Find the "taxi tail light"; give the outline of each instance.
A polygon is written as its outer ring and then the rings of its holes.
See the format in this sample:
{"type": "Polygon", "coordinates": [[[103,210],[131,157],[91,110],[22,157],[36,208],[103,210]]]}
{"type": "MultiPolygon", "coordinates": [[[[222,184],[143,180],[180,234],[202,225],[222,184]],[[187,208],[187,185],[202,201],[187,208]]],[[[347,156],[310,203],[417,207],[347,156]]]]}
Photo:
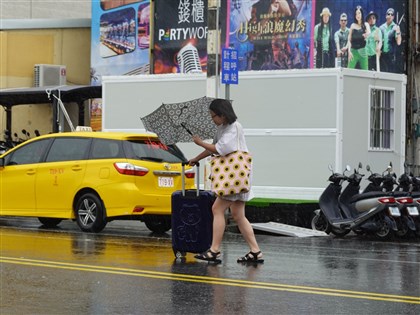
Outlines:
{"type": "Polygon", "coordinates": [[[383,198],[379,198],[378,201],[383,204],[394,203],[395,203],[395,198],[393,197],[381,197],[383,198]]]}
{"type": "Polygon", "coordinates": [[[195,173],[194,169],[188,169],[190,170],[186,170],[185,173],[185,177],[191,179],[193,179],[195,177],[195,173]]]}
{"type": "Polygon", "coordinates": [[[413,198],[411,197],[405,197],[401,198],[397,198],[396,201],[400,204],[409,204],[413,203],[413,198]]]}
{"type": "Polygon", "coordinates": [[[133,210],[133,213],[139,213],[143,212],[144,208],[144,207],[139,206],[135,206],[133,210]]]}
{"type": "Polygon", "coordinates": [[[121,174],[125,175],[142,176],[146,175],[149,171],[147,168],[142,167],[134,165],[130,163],[116,162],[114,165],[115,169],[121,174]]]}

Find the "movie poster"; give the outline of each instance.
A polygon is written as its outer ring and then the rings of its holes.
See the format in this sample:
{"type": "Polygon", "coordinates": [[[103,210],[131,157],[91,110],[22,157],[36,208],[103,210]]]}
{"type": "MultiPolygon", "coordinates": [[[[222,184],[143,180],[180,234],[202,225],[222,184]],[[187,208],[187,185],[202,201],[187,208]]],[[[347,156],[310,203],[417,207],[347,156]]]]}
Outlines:
{"type": "Polygon", "coordinates": [[[406,72],[407,50],[407,13],[408,1],[404,0],[241,0],[227,0],[230,4],[228,23],[229,35],[227,45],[239,51],[239,71],[256,70],[268,70],[342,67],[385,72],[402,73],[406,72]],[[356,10],[359,16],[356,20],[356,10]]]}
{"type": "Polygon", "coordinates": [[[297,0],[243,0],[235,1],[231,0],[229,27],[229,46],[238,50],[240,71],[255,70],[305,69],[310,67],[311,19],[313,8],[311,1],[297,0]]]}
{"type": "Polygon", "coordinates": [[[337,66],[366,70],[397,73],[406,73],[408,24],[408,1],[404,0],[316,0],[314,26],[314,31],[322,25],[329,29],[331,34],[332,48],[320,42],[326,41],[321,32],[313,33],[313,67],[316,68],[337,66]],[[348,42],[348,37],[342,38],[340,44],[340,29],[345,29],[349,32],[353,27],[352,42],[349,49],[342,49],[348,42]],[[326,50],[335,59],[326,64],[326,50]],[[358,13],[364,23],[361,30],[357,18],[358,13]],[[323,21],[328,20],[327,26],[323,21]]]}
{"type": "Polygon", "coordinates": [[[151,29],[150,16],[151,8],[149,0],[103,0],[99,1],[92,1],[91,60],[91,83],[94,85],[101,83],[101,77],[105,75],[118,75],[149,74],[150,70],[150,35],[151,29]]]}

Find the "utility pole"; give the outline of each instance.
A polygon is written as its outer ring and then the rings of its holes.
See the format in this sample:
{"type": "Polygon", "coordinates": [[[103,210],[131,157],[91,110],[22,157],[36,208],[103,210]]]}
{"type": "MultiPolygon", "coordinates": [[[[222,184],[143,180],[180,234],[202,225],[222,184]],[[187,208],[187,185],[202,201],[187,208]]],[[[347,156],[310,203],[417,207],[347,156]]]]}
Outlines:
{"type": "Polygon", "coordinates": [[[219,77],[219,67],[220,45],[220,35],[219,20],[220,4],[220,0],[208,0],[208,18],[207,23],[208,23],[207,46],[207,97],[219,97],[220,82],[219,77]]]}

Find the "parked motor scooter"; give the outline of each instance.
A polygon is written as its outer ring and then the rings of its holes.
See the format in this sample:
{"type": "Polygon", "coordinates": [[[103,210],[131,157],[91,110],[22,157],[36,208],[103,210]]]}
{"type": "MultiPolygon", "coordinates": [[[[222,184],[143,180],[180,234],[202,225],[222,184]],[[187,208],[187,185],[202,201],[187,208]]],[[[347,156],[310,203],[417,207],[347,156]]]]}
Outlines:
{"type": "Polygon", "coordinates": [[[377,173],[373,173],[369,165],[366,166],[366,170],[371,173],[367,179],[369,183],[361,193],[374,192],[388,192],[393,190],[393,188],[396,183],[396,177],[395,173],[392,173],[392,164],[390,164],[382,174],[377,173]]]}
{"type": "Polygon", "coordinates": [[[418,214],[414,216],[413,214],[413,220],[416,228],[415,235],[418,237],[420,237],[420,197],[418,197],[418,195],[420,192],[420,177],[414,176],[412,178],[413,195],[413,199],[415,200],[417,206],[418,214]]]}
{"type": "Polygon", "coordinates": [[[345,172],[351,170],[348,165],[342,175],[341,173],[334,173],[330,164],[329,169],[333,172],[329,179],[330,183],[321,195],[319,201],[320,209],[315,211],[315,216],[312,221],[312,229],[321,230],[327,233],[332,233],[338,236],[344,236],[352,230],[374,233],[379,237],[384,239],[390,238],[397,229],[395,221],[390,216],[391,213],[400,213],[395,203],[395,198],[389,196],[385,193],[377,192],[371,192],[363,194],[359,193],[361,180],[364,175],[358,171],[362,166],[360,162],[358,167],[351,176],[346,176],[345,172]],[[350,182],[342,192],[342,185],[344,181],[350,182]]]}
{"type": "Polygon", "coordinates": [[[7,147],[5,142],[4,141],[0,141],[0,155],[4,154],[8,149],[8,147],[7,147]]]}
{"type": "Polygon", "coordinates": [[[416,227],[415,220],[418,220],[419,214],[419,210],[417,204],[415,200],[420,198],[420,192],[413,191],[413,177],[406,172],[398,178],[398,184],[394,190],[393,193],[399,206],[401,214],[401,227],[397,233],[397,235],[401,237],[405,237],[412,233],[416,233],[417,229],[416,227]]]}
{"type": "Polygon", "coordinates": [[[11,131],[5,130],[4,131],[4,138],[5,140],[0,142],[0,155],[4,153],[15,146],[15,144],[12,139],[10,132],[11,131]]]}
{"type": "MultiPolygon", "coordinates": [[[[418,214],[417,206],[413,198],[412,191],[411,177],[406,173],[402,174],[397,181],[396,178],[396,174],[392,172],[392,163],[390,163],[386,170],[382,175],[372,172],[368,164],[366,168],[371,174],[368,179],[370,182],[363,192],[369,192],[376,191],[387,192],[391,196],[395,197],[396,202],[400,211],[400,214],[394,214],[393,217],[397,225],[398,230],[395,234],[399,237],[404,237],[408,235],[410,231],[415,231],[416,229],[412,216],[418,214]]],[[[420,194],[417,195],[420,199],[420,194]]]]}

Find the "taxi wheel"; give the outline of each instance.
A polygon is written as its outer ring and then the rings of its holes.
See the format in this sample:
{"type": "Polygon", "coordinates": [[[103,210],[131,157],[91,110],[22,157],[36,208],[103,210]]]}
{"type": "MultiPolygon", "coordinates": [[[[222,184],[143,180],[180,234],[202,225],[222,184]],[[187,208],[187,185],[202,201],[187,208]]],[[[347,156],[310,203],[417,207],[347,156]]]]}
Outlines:
{"type": "Polygon", "coordinates": [[[148,218],[145,218],[144,222],[147,228],[151,231],[158,234],[162,234],[170,230],[171,228],[171,221],[170,217],[162,216],[152,216],[148,218]]]}
{"type": "Polygon", "coordinates": [[[106,225],[107,221],[104,217],[104,207],[101,201],[98,196],[92,193],[85,193],[77,200],[75,212],[76,216],[76,220],[79,227],[82,231],[87,232],[92,232],[96,233],[102,231],[106,225]]]}
{"type": "Polygon", "coordinates": [[[62,220],[63,219],[54,218],[38,217],[38,219],[43,226],[47,228],[53,228],[57,226],[62,220]]]}

